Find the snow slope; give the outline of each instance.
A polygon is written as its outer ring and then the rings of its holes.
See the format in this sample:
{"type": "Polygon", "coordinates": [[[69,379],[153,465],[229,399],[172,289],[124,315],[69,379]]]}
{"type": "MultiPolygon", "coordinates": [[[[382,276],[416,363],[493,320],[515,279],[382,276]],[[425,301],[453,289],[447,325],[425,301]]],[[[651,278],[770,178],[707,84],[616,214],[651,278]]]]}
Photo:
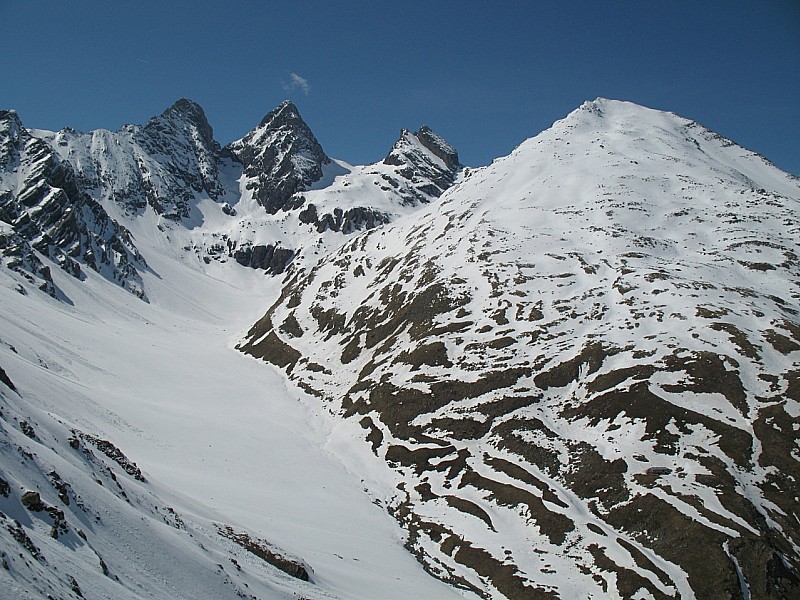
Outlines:
{"type": "Polygon", "coordinates": [[[364,493],[360,475],[348,471],[327,447],[327,417],[298,392],[288,390],[281,375],[232,349],[232,342],[255,317],[265,298],[276,293],[277,282],[256,271],[214,264],[206,274],[181,263],[179,251],[158,253],[154,236],[137,240],[151,257],[145,280],[151,303],[144,303],[91,272],[83,283],[54,270],[54,280],[75,305],[55,301],[13,272],[0,270],[0,303],[4,308],[0,332],[0,364],[17,391],[0,384],[2,403],[2,457],[0,476],[10,487],[7,497],[0,496],[0,549],[9,568],[0,570],[3,598],[72,597],[73,577],[85,598],[228,598],[242,594],[262,598],[352,598],[461,597],[429,576],[403,547],[403,535],[392,519],[364,493]],[[217,533],[218,524],[269,542],[307,565],[313,583],[304,583],[281,572],[217,533]],[[146,483],[129,476],[82,437],[79,450],[67,443],[74,430],[110,441],[140,468],[146,483]],[[46,504],[64,512],[69,533],[51,539],[52,519],[45,513],[28,511],[19,503],[24,491],[38,491],[46,504]],[[41,556],[21,550],[11,531],[18,530],[11,519],[16,519],[41,556]],[[58,472],[72,501],[65,506],[48,474],[58,472]],[[35,438],[25,436],[22,420],[33,428],[35,438]]]}

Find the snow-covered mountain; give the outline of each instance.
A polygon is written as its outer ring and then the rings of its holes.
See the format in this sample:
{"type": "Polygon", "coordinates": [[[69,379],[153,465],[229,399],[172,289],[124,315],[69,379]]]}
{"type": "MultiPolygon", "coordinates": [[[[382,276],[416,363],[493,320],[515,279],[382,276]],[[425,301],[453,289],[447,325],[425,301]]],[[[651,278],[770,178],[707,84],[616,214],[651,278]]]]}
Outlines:
{"type": "Polygon", "coordinates": [[[24,274],[55,298],[61,296],[52,282],[49,267],[43,265],[37,254],[44,256],[76,278],[84,278],[81,265],[93,269],[141,298],[145,298],[138,269],[146,268],[145,262],[134,245],[127,229],[113,220],[100,202],[89,195],[81,184],[79,176],[69,162],[61,159],[53,146],[34,136],[24,128],[15,111],[0,111],[0,242],[3,252],[3,262],[7,267],[24,274]]]}
{"type": "Polygon", "coordinates": [[[0,431],[0,585],[15,597],[156,598],[790,598],[800,593],[798,514],[800,382],[800,181],[693,121],[623,102],[597,99],[485,168],[462,167],[455,149],[427,127],[404,131],[382,162],[360,167],[328,157],[292,102],[282,103],[241,139],[221,148],[199,105],[183,99],[143,126],[87,133],[26,129],[14,111],[0,112],[0,256],[0,431]]]}
{"type": "Polygon", "coordinates": [[[789,597],[798,593],[800,554],[797,502],[800,351],[799,181],[694,122],[627,103],[599,100],[588,103],[489,167],[472,171],[428,210],[361,235],[285,286],[279,299],[248,334],[242,350],[284,368],[291,379],[345,419],[358,421],[373,452],[395,468],[398,492],[390,508],[409,533],[409,546],[435,574],[469,590],[510,598],[645,597],[789,597]]]}

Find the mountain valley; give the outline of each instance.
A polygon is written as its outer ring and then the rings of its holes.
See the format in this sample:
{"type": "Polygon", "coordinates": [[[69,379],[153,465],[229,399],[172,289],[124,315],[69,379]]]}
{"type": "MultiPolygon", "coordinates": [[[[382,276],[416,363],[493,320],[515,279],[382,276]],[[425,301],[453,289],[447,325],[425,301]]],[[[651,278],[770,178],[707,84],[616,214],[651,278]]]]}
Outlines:
{"type": "Polygon", "coordinates": [[[507,598],[791,598],[800,594],[800,180],[692,120],[632,104],[598,97],[486,167],[463,166],[455,149],[427,126],[403,131],[382,162],[360,166],[329,157],[292,102],[283,102],[241,139],[221,147],[200,106],[184,98],[148,122],[114,131],[28,130],[14,110],[0,111],[0,466],[0,585],[20,598],[507,598]]]}

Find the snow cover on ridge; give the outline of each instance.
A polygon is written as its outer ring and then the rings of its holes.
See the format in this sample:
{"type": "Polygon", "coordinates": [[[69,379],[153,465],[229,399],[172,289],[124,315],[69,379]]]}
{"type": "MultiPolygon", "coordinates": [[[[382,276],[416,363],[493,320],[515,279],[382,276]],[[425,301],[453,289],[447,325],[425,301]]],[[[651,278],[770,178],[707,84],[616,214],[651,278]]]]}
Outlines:
{"type": "Polygon", "coordinates": [[[289,280],[280,298],[246,336],[242,350],[284,368],[298,386],[320,397],[332,412],[361,425],[365,444],[394,468],[398,489],[390,509],[410,533],[410,547],[435,575],[460,587],[499,598],[642,598],[789,597],[800,589],[797,503],[800,354],[799,182],[767,161],[689,120],[623,102],[598,99],[583,106],[488,167],[469,171],[430,208],[354,238],[308,273],[289,280]]]}

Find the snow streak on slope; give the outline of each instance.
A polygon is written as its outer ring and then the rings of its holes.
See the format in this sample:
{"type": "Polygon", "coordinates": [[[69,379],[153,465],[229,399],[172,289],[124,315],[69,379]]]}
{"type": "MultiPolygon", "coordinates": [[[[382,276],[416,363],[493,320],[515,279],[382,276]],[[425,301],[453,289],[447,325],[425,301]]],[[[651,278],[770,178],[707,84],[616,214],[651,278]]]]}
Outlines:
{"type": "Polygon", "coordinates": [[[398,489],[391,510],[411,534],[410,546],[434,574],[459,586],[506,598],[710,598],[747,593],[767,598],[788,597],[800,591],[797,493],[800,415],[800,246],[800,183],[759,157],[683,118],[621,102],[591,101],[491,166],[469,172],[430,209],[357,237],[307,274],[297,274],[242,344],[242,350],[283,367],[299,386],[323,398],[333,412],[359,422],[374,453],[395,466],[398,489]]]}
{"type": "Polygon", "coordinates": [[[152,301],[148,305],[90,272],[82,283],[55,270],[53,279],[75,305],[55,301],[15,272],[0,270],[0,478],[0,596],[19,598],[76,597],[79,593],[86,598],[293,598],[324,599],[434,597],[461,597],[426,574],[403,548],[401,534],[393,520],[365,494],[359,475],[347,472],[327,447],[326,419],[308,398],[287,391],[280,375],[233,350],[229,341],[252,321],[263,298],[275,294],[276,281],[252,270],[212,263],[204,273],[181,262],[181,248],[169,248],[156,227],[137,232],[137,243],[153,258],[144,279],[152,301]]]}

